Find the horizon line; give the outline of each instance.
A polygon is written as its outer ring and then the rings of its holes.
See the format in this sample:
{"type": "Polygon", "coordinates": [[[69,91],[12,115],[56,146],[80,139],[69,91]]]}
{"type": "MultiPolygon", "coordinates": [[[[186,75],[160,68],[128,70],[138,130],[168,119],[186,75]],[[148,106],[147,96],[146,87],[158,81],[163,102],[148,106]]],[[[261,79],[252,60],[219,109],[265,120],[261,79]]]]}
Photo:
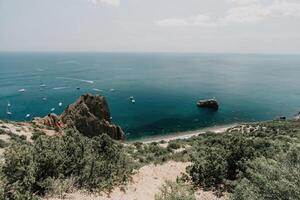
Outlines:
{"type": "Polygon", "coordinates": [[[237,55],[300,55],[300,52],[290,53],[292,52],[282,53],[283,52],[279,53],[253,52],[210,52],[190,51],[177,52],[175,51],[102,51],[94,50],[96,51],[76,50],[32,50],[34,51],[28,50],[0,50],[0,53],[114,53],[119,54],[117,53],[132,54],[210,54],[237,55]]]}

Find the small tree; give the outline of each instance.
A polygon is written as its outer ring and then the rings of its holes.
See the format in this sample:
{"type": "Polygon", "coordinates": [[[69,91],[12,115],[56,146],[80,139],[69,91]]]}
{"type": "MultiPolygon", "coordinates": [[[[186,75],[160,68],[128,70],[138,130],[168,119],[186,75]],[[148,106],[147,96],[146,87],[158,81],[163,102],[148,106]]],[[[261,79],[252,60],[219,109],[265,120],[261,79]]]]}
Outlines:
{"type": "Polygon", "coordinates": [[[194,191],[191,186],[187,185],[182,182],[176,182],[166,181],[164,185],[160,188],[160,193],[155,195],[155,200],[196,200],[194,193],[194,191]]]}

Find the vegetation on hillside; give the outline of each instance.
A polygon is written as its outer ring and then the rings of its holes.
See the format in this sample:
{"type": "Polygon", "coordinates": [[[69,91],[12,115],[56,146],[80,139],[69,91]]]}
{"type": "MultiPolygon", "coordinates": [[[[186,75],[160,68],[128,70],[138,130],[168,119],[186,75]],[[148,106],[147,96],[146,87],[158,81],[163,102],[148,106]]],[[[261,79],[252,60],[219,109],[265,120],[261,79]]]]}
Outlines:
{"type": "Polygon", "coordinates": [[[238,133],[238,132],[219,134],[208,134],[199,136],[193,140],[193,149],[191,153],[191,158],[192,164],[189,169],[188,172],[194,185],[209,189],[216,189],[220,191],[228,191],[233,193],[232,198],[241,200],[245,199],[300,199],[300,139],[300,123],[296,121],[274,121],[265,123],[253,124],[253,126],[265,127],[249,133],[238,133]]]}
{"type": "Polygon", "coordinates": [[[43,135],[36,137],[33,143],[23,142],[18,140],[13,142],[7,149],[4,154],[5,161],[1,169],[1,186],[0,195],[6,199],[32,199],[52,191],[56,183],[66,183],[67,180],[72,180],[73,187],[80,188],[85,188],[89,190],[111,190],[114,185],[124,183],[128,181],[133,169],[132,162],[130,158],[125,152],[122,144],[113,141],[110,137],[105,134],[91,139],[74,132],[67,132],[65,135],[52,137],[43,135]]]}
{"type": "Polygon", "coordinates": [[[62,136],[47,136],[39,132],[35,133],[31,139],[35,140],[31,143],[19,137],[13,137],[11,144],[5,144],[4,162],[0,168],[0,199],[32,199],[49,193],[58,194],[68,191],[73,187],[91,190],[110,190],[116,185],[126,183],[129,179],[134,169],[150,163],[159,164],[171,160],[191,162],[191,166],[187,169],[187,174],[181,179],[185,181],[167,182],[161,189],[161,193],[156,195],[156,199],[166,200],[187,199],[194,199],[193,190],[200,187],[209,190],[214,190],[219,194],[225,191],[231,193],[231,198],[235,200],[262,199],[300,199],[300,122],[292,120],[278,120],[274,121],[250,124],[258,128],[250,132],[233,131],[220,134],[208,133],[186,139],[172,141],[167,144],[163,142],[122,144],[111,139],[105,134],[92,138],[88,138],[71,131],[62,136]]]}

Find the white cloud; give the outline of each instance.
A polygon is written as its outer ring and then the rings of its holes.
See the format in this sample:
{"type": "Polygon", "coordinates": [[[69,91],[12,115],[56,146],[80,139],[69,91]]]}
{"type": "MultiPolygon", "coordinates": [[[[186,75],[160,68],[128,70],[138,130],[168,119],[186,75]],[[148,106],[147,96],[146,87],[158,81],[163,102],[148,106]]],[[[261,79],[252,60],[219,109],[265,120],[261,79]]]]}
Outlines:
{"type": "Polygon", "coordinates": [[[212,26],[214,25],[212,21],[209,16],[203,15],[195,15],[197,16],[193,16],[185,18],[170,18],[157,21],[156,22],[157,25],[162,26],[212,26]]]}
{"type": "Polygon", "coordinates": [[[120,6],[120,0],[88,0],[94,4],[103,3],[108,4],[108,5],[117,7],[120,6]]]}
{"type": "Polygon", "coordinates": [[[263,20],[273,17],[300,17],[300,2],[292,2],[288,0],[275,0],[270,4],[262,4],[260,0],[225,0],[231,6],[226,12],[224,16],[213,20],[210,16],[203,15],[199,15],[182,18],[172,18],[160,20],[155,22],[160,26],[196,26],[209,27],[222,26],[231,24],[236,23],[257,23],[263,20]]]}

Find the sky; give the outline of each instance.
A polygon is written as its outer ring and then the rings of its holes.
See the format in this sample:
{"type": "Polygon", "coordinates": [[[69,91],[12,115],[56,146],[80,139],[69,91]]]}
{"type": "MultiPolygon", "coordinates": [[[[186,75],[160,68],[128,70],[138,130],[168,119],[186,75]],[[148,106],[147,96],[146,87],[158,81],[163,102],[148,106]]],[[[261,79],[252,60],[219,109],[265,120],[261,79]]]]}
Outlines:
{"type": "Polygon", "coordinates": [[[0,0],[0,51],[90,51],[113,52],[189,52],[212,53],[241,53],[300,54],[300,0],[0,0]]]}

